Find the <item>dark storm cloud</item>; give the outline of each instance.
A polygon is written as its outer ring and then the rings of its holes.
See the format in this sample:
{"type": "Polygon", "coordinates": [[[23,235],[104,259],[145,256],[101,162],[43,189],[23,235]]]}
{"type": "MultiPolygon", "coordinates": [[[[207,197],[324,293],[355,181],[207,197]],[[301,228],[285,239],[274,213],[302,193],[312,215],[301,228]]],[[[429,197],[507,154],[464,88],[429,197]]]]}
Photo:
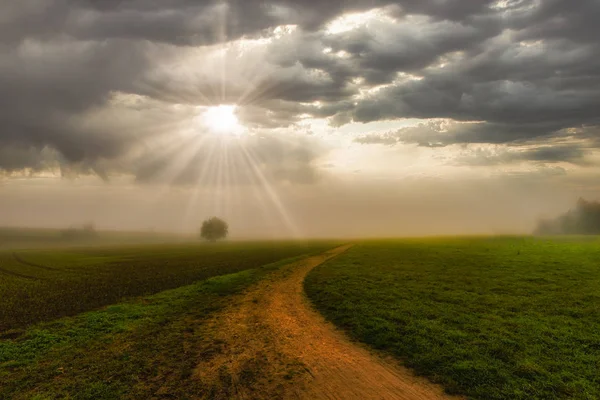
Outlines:
{"type": "Polygon", "coordinates": [[[420,74],[420,70],[437,61],[442,55],[456,51],[468,49],[500,33],[501,29],[499,21],[474,19],[468,23],[461,23],[448,20],[436,21],[428,17],[411,17],[406,23],[395,21],[374,21],[363,27],[348,34],[344,33],[325,38],[324,42],[335,52],[344,51],[349,54],[348,64],[352,65],[352,75],[365,77],[368,82],[374,84],[388,83],[393,80],[397,72],[414,73],[420,74]]]}
{"type": "Polygon", "coordinates": [[[571,126],[598,122],[597,110],[600,105],[600,86],[596,85],[576,90],[572,88],[552,88],[548,82],[516,81],[502,79],[502,74],[498,73],[492,80],[475,82],[472,74],[453,71],[444,71],[426,75],[423,79],[404,82],[380,91],[376,95],[359,102],[354,114],[355,120],[365,122],[383,119],[406,118],[450,118],[455,120],[470,121],[476,120],[499,124],[513,124],[517,130],[521,124],[553,123],[553,128],[547,133],[571,126]]]}
{"type": "MultiPolygon", "coordinates": [[[[593,0],[506,1],[418,0],[295,1],[287,0],[258,1],[126,0],[121,1],[25,0],[0,5],[0,167],[8,172],[20,168],[47,169],[49,154],[55,154],[55,164],[89,166],[94,170],[122,170],[122,157],[143,142],[168,133],[184,116],[171,111],[173,104],[201,105],[240,102],[239,118],[253,128],[291,127],[304,116],[330,119],[331,125],[408,118],[446,118],[457,122],[441,130],[426,124],[382,136],[368,135],[357,140],[362,143],[411,143],[433,147],[464,143],[515,143],[565,134],[568,129],[580,130],[590,146],[597,146],[600,100],[600,50],[598,21],[600,3],[593,0]],[[239,50],[248,56],[228,55],[231,67],[226,80],[219,80],[218,70],[199,72],[209,62],[201,54],[187,72],[176,68],[181,57],[203,46],[243,38],[273,38],[258,57],[252,50],[239,50]],[[334,33],[325,30],[328,23],[347,12],[367,11],[379,7],[381,16],[345,31],[334,33]],[[128,96],[142,96],[154,106],[137,113],[128,96]],[[285,24],[298,25],[295,33],[275,39],[274,27],[285,24]],[[18,149],[9,156],[6,149],[18,149]]],[[[556,157],[572,162],[576,155],[557,151],[556,157]]]]}
{"type": "Polygon", "coordinates": [[[443,147],[454,144],[467,144],[472,143],[481,144],[486,143],[495,144],[518,143],[528,140],[533,140],[538,137],[545,136],[555,129],[555,125],[542,122],[529,124],[510,124],[479,122],[464,123],[433,121],[426,123],[421,123],[416,126],[406,127],[393,132],[379,133],[371,133],[357,138],[356,142],[364,144],[381,144],[394,145],[398,143],[415,144],[425,147],[443,147]]]}
{"type": "Polygon", "coordinates": [[[38,149],[26,147],[25,148],[17,146],[7,146],[5,147],[0,147],[0,159],[2,162],[0,170],[0,175],[2,174],[2,170],[9,174],[15,171],[20,171],[24,169],[28,169],[32,172],[36,172],[57,167],[57,158],[55,153],[47,149],[38,149]]]}
{"type": "Polygon", "coordinates": [[[67,27],[73,35],[84,38],[104,38],[108,37],[137,38],[162,41],[179,44],[205,44],[210,42],[223,40],[225,34],[227,40],[235,39],[243,35],[254,34],[263,29],[283,24],[296,24],[308,31],[318,30],[328,21],[343,13],[364,11],[372,8],[395,5],[401,13],[429,15],[437,19],[459,21],[488,12],[488,6],[493,1],[466,2],[459,0],[405,0],[401,1],[385,0],[347,0],[340,2],[334,2],[319,0],[234,0],[226,2],[215,0],[179,0],[167,2],[135,0],[111,1],[89,1],[65,1],[63,4],[85,15],[85,18],[75,18],[75,22],[67,27]]]}
{"type": "Polygon", "coordinates": [[[429,146],[433,144],[445,145],[455,143],[502,143],[525,140],[548,135],[555,135],[566,128],[580,128],[584,126],[597,126],[600,121],[597,110],[600,106],[600,45],[597,25],[589,15],[596,15],[600,10],[600,2],[587,2],[575,3],[562,1],[548,1],[516,16],[513,21],[507,13],[501,21],[502,26],[515,29],[465,47],[461,55],[450,57],[442,68],[433,63],[418,74],[420,78],[400,81],[359,102],[353,114],[354,120],[363,122],[399,118],[447,118],[459,121],[482,121],[478,124],[455,125],[455,129],[442,133],[422,126],[405,130],[394,136],[399,141],[429,146]],[[597,32],[592,40],[591,31],[597,32]]]}
{"type": "Polygon", "coordinates": [[[598,44],[598,35],[597,22],[600,17],[600,7],[597,1],[593,0],[581,0],[575,3],[563,0],[547,0],[539,3],[539,7],[535,8],[528,20],[520,19],[516,21],[515,26],[524,29],[520,36],[529,39],[543,39],[547,38],[572,40],[577,42],[598,44]]]}
{"type": "MultiPolygon", "coordinates": [[[[2,34],[0,41],[13,42],[29,38],[36,38],[45,40],[64,35],[79,40],[104,40],[113,38],[126,39],[139,39],[185,45],[205,44],[224,40],[224,30],[218,28],[225,22],[226,5],[215,1],[172,1],[168,2],[146,1],[96,1],[52,0],[44,2],[33,0],[25,0],[9,5],[3,5],[3,12],[8,15],[0,30],[2,34]]],[[[230,17],[229,33],[236,28],[233,24],[234,18],[230,17]]],[[[251,30],[253,25],[249,22],[245,30],[251,30]]],[[[248,14],[248,21],[252,21],[252,14],[248,14]]]]}
{"type": "MultiPolygon", "coordinates": [[[[0,146],[11,146],[30,147],[40,150],[46,147],[58,150],[67,160],[77,162],[87,158],[116,157],[128,143],[136,139],[131,132],[109,131],[111,120],[101,126],[94,126],[82,119],[86,112],[105,105],[115,91],[131,92],[137,75],[149,62],[143,46],[132,48],[125,43],[116,42],[104,43],[72,43],[67,41],[43,45],[32,42],[23,42],[17,47],[6,50],[0,60],[0,146]]],[[[1,158],[0,167],[4,167],[5,159],[1,158]]]]}
{"type": "Polygon", "coordinates": [[[65,34],[77,39],[88,40],[104,40],[109,38],[140,39],[183,45],[200,45],[236,39],[242,36],[255,34],[264,29],[283,24],[297,24],[308,30],[314,30],[330,19],[346,11],[359,11],[391,3],[393,1],[361,0],[349,0],[341,2],[286,0],[233,0],[229,1],[211,0],[176,0],[167,2],[151,0],[23,0],[12,4],[1,5],[4,16],[0,30],[0,41],[16,41],[26,38],[57,36],[65,34]]]}
{"type": "Polygon", "coordinates": [[[535,148],[520,149],[516,148],[486,149],[478,148],[456,158],[453,163],[456,165],[475,166],[489,166],[511,164],[526,162],[532,162],[535,164],[551,164],[565,162],[577,165],[589,165],[585,158],[588,152],[583,148],[577,145],[559,145],[555,146],[543,146],[535,148]]]}
{"type": "Polygon", "coordinates": [[[393,146],[401,143],[433,148],[444,147],[455,144],[466,146],[470,144],[491,144],[496,146],[488,148],[477,147],[463,151],[452,161],[453,165],[486,166],[509,164],[522,162],[543,163],[553,163],[566,162],[582,166],[591,165],[586,159],[592,149],[597,147],[597,143],[585,139],[583,133],[557,133],[550,139],[547,135],[549,128],[543,124],[523,125],[519,126],[488,123],[460,123],[440,121],[435,121],[413,127],[407,127],[391,132],[366,134],[355,139],[355,142],[362,144],[379,144],[389,146],[393,146]],[[575,138],[580,140],[576,143],[568,143],[575,138]]]}
{"type": "MultiPolygon", "coordinates": [[[[460,121],[482,121],[487,123],[476,125],[462,125],[464,129],[431,141],[431,133],[419,138],[415,134],[407,141],[428,146],[467,142],[504,143],[557,134],[565,129],[599,124],[597,110],[600,106],[600,47],[597,37],[588,33],[597,31],[593,17],[600,11],[600,3],[587,1],[575,6],[571,2],[549,1],[536,8],[532,2],[514,1],[507,4],[506,10],[493,11],[479,2],[461,2],[464,8],[455,7],[457,14],[442,15],[443,6],[433,9],[410,2],[402,3],[407,16],[409,12],[422,13],[421,17],[402,20],[398,23],[375,21],[349,32],[321,37],[323,45],[331,48],[331,54],[342,50],[348,55],[340,59],[298,46],[302,50],[295,53],[288,51],[292,58],[279,55],[288,66],[295,60],[305,66],[318,68],[343,82],[356,78],[364,78],[368,84],[389,84],[385,88],[358,101],[352,112],[342,110],[331,120],[335,127],[350,121],[365,122],[403,118],[448,118],[460,121]],[[398,72],[413,74],[417,79],[404,77],[396,78],[398,72]]],[[[377,140],[361,138],[362,143],[377,140]]],[[[394,140],[386,137],[386,143],[394,140]]],[[[314,33],[309,42],[314,42],[314,33]]]]}

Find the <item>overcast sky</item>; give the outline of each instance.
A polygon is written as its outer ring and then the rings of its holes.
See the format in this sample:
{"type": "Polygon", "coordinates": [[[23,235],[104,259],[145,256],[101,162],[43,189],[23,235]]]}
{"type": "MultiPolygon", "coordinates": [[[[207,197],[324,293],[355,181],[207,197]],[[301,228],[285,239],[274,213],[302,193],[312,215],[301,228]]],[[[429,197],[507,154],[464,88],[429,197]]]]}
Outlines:
{"type": "Polygon", "coordinates": [[[206,216],[219,215],[229,219],[233,236],[361,236],[531,232],[537,218],[551,216],[571,207],[577,198],[600,199],[600,2],[596,0],[344,0],[239,0],[235,1],[165,0],[9,0],[0,2],[0,225],[61,227],[93,220],[99,228],[193,231],[206,216]]]}

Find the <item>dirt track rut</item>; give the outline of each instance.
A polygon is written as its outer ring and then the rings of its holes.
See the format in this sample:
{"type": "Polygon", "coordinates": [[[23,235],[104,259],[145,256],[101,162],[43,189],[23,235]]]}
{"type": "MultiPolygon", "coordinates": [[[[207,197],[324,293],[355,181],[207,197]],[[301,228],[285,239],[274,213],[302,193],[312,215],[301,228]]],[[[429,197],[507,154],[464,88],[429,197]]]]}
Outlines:
{"type": "Polygon", "coordinates": [[[195,372],[195,378],[214,388],[210,398],[267,399],[443,399],[451,398],[437,386],[422,378],[416,377],[407,369],[393,361],[382,359],[364,347],[352,342],[311,307],[303,292],[303,282],[307,273],[315,267],[347,250],[351,245],[346,245],[317,256],[313,256],[286,266],[251,289],[227,310],[212,321],[216,348],[200,360],[195,372]]]}

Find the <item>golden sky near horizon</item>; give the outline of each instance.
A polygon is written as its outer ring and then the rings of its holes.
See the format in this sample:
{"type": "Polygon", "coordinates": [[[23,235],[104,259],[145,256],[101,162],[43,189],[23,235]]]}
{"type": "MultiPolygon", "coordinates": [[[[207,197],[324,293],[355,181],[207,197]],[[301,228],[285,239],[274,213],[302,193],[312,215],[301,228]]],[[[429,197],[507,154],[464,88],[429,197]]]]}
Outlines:
{"type": "Polygon", "coordinates": [[[469,2],[455,0],[247,1],[106,1],[27,0],[0,4],[0,225],[58,227],[92,221],[100,228],[193,232],[207,216],[219,215],[229,220],[233,237],[379,236],[478,233],[521,233],[531,231],[538,218],[556,215],[574,205],[576,198],[600,199],[599,179],[600,33],[594,16],[600,13],[599,2],[512,0],[469,2]]]}

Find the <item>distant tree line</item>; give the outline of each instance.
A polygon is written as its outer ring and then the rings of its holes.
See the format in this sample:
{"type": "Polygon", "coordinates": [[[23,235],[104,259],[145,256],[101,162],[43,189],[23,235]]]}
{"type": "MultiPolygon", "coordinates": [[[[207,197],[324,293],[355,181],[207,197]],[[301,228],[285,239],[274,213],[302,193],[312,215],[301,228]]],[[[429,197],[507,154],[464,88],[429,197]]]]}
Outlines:
{"type": "Polygon", "coordinates": [[[600,234],[600,202],[588,201],[580,198],[575,208],[570,210],[564,214],[554,219],[541,220],[533,234],[542,235],[554,235],[571,234],[594,235],[600,234]]]}
{"type": "Polygon", "coordinates": [[[81,227],[70,227],[66,229],[61,230],[61,236],[66,239],[85,239],[94,238],[98,236],[98,234],[93,223],[83,224],[81,227]]]}

